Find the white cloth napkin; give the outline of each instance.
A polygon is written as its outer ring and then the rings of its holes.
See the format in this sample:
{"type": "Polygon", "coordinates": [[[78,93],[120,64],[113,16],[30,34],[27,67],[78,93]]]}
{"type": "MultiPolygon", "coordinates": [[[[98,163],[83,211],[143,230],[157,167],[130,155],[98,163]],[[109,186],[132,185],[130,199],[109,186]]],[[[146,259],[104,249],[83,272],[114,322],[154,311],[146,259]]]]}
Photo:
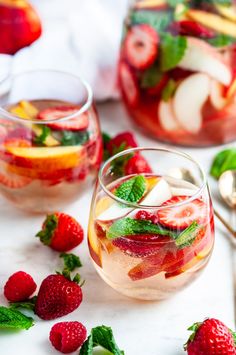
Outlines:
{"type": "Polygon", "coordinates": [[[120,42],[122,30],[122,22],[127,10],[128,0],[32,0],[32,2],[37,9],[42,19],[44,30],[42,37],[35,43],[31,46],[23,49],[14,56],[13,65],[13,72],[18,73],[23,71],[43,68],[61,70],[73,73],[82,77],[88,81],[92,87],[94,94],[96,100],[103,100],[111,98],[117,98],[119,94],[116,81],[116,67],[119,51],[120,42]]]}

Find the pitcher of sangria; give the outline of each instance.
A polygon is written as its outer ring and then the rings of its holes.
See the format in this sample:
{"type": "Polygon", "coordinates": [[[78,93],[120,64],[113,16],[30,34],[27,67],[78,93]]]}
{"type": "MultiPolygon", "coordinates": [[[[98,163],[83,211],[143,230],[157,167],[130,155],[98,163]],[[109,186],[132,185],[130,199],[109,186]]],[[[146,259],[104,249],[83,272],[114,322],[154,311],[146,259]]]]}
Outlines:
{"type": "Polygon", "coordinates": [[[159,140],[175,144],[190,146],[207,146],[228,143],[236,138],[236,3],[232,0],[225,2],[218,0],[211,1],[195,0],[174,1],[164,0],[142,0],[134,2],[125,21],[123,38],[121,46],[118,73],[121,91],[124,103],[130,116],[140,129],[159,140]]]}

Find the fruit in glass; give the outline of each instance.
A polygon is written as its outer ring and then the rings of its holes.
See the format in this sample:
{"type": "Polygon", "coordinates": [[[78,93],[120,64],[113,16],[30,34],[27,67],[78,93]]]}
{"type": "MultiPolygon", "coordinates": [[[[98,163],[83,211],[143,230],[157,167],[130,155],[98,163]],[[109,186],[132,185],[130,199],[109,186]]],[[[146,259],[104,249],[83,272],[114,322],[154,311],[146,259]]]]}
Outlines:
{"type": "Polygon", "coordinates": [[[102,157],[102,144],[97,112],[93,102],[91,89],[84,81],[72,75],[54,71],[35,71],[15,76],[8,86],[3,83],[3,87],[8,89],[0,98],[1,102],[0,117],[0,193],[18,207],[34,212],[47,212],[54,211],[75,200],[90,186],[97,174],[102,157]]]}
{"type": "Polygon", "coordinates": [[[118,154],[105,163],[99,174],[98,182],[94,193],[91,210],[88,233],[88,243],[91,257],[96,270],[105,282],[120,293],[137,299],[152,300],[160,300],[168,297],[192,282],[205,267],[209,260],[213,249],[214,241],[214,222],[211,201],[203,172],[195,161],[187,155],[169,150],[153,148],[134,148],[118,154]],[[128,175],[121,171],[121,163],[131,159],[133,154],[141,154],[147,161],[151,170],[128,175]],[[190,169],[195,179],[195,184],[173,176],[173,168],[190,169]]]}
{"type": "Polygon", "coordinates": [[[232,0],[226,2],[218,1],[186,0],[179,2],[172,2],[165,0],[144,0],[135,2],[125,21],[123,40],[121,45],[119,67],[119,82],[124,103],[132,120],[144,131],[159,140],[175,144],[198,147],[222,144],[232,141],[236,138],[236,15],[236,3],[232,0]]]}

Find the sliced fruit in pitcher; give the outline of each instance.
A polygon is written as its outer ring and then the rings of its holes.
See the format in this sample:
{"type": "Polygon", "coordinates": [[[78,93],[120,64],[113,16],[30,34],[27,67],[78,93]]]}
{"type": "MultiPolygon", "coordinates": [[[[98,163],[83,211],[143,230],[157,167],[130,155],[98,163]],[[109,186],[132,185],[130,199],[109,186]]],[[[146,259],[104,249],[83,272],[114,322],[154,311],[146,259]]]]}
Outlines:
{"type": "Polygon", "coordinates": [[[135,76],[128,66],[125,62],[121,62],[120,67],[120,79],[123,92],[125,98],[129,104],[133,107],[138,103],[139,99],[139,90],[137,80],[135,76]]]}
{"type": "Polygon", "coordinates": [[[173,108],[173,104],[170,100],[169,102],[161,101],[158,107],[158,115],[160,123],[163,129],[169,132],[174,132],[178,130],[181,130],[182,128],[176,118],[173,108]]]}

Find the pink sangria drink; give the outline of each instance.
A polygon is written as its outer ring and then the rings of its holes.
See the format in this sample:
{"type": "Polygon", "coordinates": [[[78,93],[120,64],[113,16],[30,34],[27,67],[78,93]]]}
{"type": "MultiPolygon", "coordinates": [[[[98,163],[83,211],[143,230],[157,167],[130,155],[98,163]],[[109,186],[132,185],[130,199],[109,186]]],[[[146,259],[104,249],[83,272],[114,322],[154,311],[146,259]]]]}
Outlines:
{"type": "Polygon", "coordinates": [[[126,19],[123,38],[121,46],[119,66],[118,70],[120,87],[124,103],[130,116],[140,129],[160,140],[175,144],[191,146],[207,146],[221,144],[233,141],[236,137],[236,4],[234,0],[223,1],[217,0],[211,1],[195,0],[174,1],[164,0],[144,0],[135,2],[126,19]]]}
{"type": "Polygon", "coordinates": [[[123,294],[134,298],[148,300],[162,300],[192,282],[206,265],[212,252],[214,241],[214,223],[210,197],[203,174],[199,167],[191,158],[184,154],[162,149],[137,148],[125,151],[110,159],[105,165],[100,173],[91,208],[88,237],[89,250],[95,267],[102,279],[113,288],[123,294]],[[152,172],[121,176],[121,162],[128,159],[137,152],[143,155],[147,160],[152,168],[152,172]],[[181,168],[188,166],[196,179],[196,185],[169,175],[172,171],[169,166],[181,168]]]}
{"type": "Polygon", "coordinates": [[[18,207],[34,212],[54,211],[77,199],[87,187],[90,187],[97,174],[102,158],[102,149],[101,136],[97,113],[92,100],[92,94],[89,86],[78,78],[64,73],[48,71],[40,71],[22,74],[14,78],[7,93],[1,97],[1,103],[4,108],[0,109],[0,193],[18,207]]]}

